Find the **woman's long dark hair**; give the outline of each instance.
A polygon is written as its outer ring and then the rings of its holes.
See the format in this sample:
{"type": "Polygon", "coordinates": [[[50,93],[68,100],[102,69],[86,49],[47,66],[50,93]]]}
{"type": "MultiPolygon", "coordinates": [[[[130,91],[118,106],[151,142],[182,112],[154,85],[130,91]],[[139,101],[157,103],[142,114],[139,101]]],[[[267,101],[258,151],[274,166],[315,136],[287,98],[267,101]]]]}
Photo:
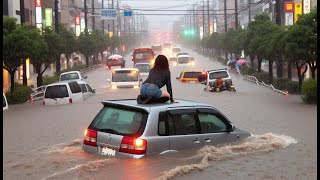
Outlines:
{"type": "Polygon", "coordinates": [[[156,59],[155,58],[155,63],[153,69],[157,71],[169,71],[169,67],[168,58],[167,60],[166,56],[162,55],[158,55],[156,59]]]}

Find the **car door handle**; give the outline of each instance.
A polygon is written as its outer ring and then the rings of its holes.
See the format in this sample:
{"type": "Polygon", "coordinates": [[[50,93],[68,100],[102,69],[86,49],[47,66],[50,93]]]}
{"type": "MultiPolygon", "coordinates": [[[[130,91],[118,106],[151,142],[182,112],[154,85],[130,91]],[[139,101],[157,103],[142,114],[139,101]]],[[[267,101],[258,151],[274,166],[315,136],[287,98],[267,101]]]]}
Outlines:
{"type": "Polygon", "coordinates": [[[209,138],[207,138],[203,140],[206,142],[209,143],[211,142],[211,139],[209,138]]]}
{"type": "Polygon", "coordinates": [[[200,143],[200,140],[197,138],[195,138],[194,141],[194,143],[200,143]]]}

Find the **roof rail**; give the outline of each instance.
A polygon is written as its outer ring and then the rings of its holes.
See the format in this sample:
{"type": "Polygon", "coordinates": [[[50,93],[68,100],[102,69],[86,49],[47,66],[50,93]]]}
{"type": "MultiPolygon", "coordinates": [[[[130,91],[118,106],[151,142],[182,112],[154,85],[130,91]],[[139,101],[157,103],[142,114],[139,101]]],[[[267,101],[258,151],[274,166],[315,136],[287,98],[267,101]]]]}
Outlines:
{"type": "Polygon", "coordinates": [[[219,68],[221,69],[208,70],[208,72],[212,71],[221,70],[227,70],[227,68],[219,68]]]}

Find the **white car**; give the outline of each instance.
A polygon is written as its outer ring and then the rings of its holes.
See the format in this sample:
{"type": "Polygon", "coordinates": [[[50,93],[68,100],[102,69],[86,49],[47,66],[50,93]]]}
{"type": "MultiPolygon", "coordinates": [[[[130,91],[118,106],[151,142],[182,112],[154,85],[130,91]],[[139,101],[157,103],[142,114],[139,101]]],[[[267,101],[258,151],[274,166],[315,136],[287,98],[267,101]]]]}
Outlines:
{"type": "Polygon", "coordinates": [[[151,68],[149,63],[137,63],[134,65],[134,69],[135,68],[139,69],[140,75],[143,76],[148,76],[149,74],[149,72],[151,68]]]}
{"type": "Polygon", "coordinates": [[[112,79],[107,79],[108,82],[111,83],[111,87],[112,89],[123,88],[135,88],[135,89],[139,88],[142,80],[140,77],[139,69],[135,68],[122,68],[120,69],[116,69],[112,70],[112,79]]]}
{"type": "Polygon", "coordinates": [[[177,58],[177,62],[173,64],[176,66],[181,67],[187,67],[192,66],[192,61],[191,63],[190,56],[188,55],[178,55],[177,58]]]}
{"type": "Polygon", "coordinates": [[[8,109],[8,105],[7,100],[4,92],[3,95],[3,111],[8,109]]]}
{"type": "Polygon", "coordinates": [[[90,96],[95,95],[95,89],[92,89],[90,86],[90,85],[83,81],[79,80],[77,80],[77,83],[80,85],[83,96],[83,98],[84,100],[88,98],[90,96]]]}
{"type": "Polygon", "coordinates": [[[47,85],[47,86],[45,90],[43,101],[43,105],[52,105],[69,104],[73,103],[82,102],[83,100],[83,96],[80,85],[79,85],[77,81],[63,81],[55,83],[54,83],[47,85]]]}
{"type": "Polygon", "coordinates": [[[87,76],[83,76],[80,72],[81,71],[67,71],[69,72],[61,73],[60,76],[59,81],[77,80],[83,80],[87,78],[87,76]]]}
{"type": "Polygon", "coordinates": [[[222,78],[222,79],[224,82],[229,81],[232,85],[232,80],[230,75],[226,68],[222,69],[218,69],[212,70],[207,71],[206,75],[204,77],[206,78],[202,81],[200,81],[200,83],[205,85],[207,87],[203,90],[207,91],[210,87],[210,83],[214,83],[215,82],[217,78],[222,78]]]}

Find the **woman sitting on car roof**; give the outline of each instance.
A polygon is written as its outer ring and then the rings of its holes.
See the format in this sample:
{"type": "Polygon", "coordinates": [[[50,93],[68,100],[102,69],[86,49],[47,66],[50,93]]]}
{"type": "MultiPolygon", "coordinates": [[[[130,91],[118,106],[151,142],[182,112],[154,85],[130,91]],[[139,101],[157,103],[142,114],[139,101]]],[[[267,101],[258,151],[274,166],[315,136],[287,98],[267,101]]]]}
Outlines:
{"type": "Polygon", "coordinates": [[[170,101],[173,102],[172,90],[171,81],[171,75],[169,68],[169,64],[167,58],[163,55],[158,55],[155,61],[154,67],[150,70],[148,78],[142,83],[140,90],[140,95],[144,98],[150,98],[154,97],[155,98],[166,97],[170,98],[170,101]],[[162,91],[160,90],[165,84],[168,92],[162,91]]]}

